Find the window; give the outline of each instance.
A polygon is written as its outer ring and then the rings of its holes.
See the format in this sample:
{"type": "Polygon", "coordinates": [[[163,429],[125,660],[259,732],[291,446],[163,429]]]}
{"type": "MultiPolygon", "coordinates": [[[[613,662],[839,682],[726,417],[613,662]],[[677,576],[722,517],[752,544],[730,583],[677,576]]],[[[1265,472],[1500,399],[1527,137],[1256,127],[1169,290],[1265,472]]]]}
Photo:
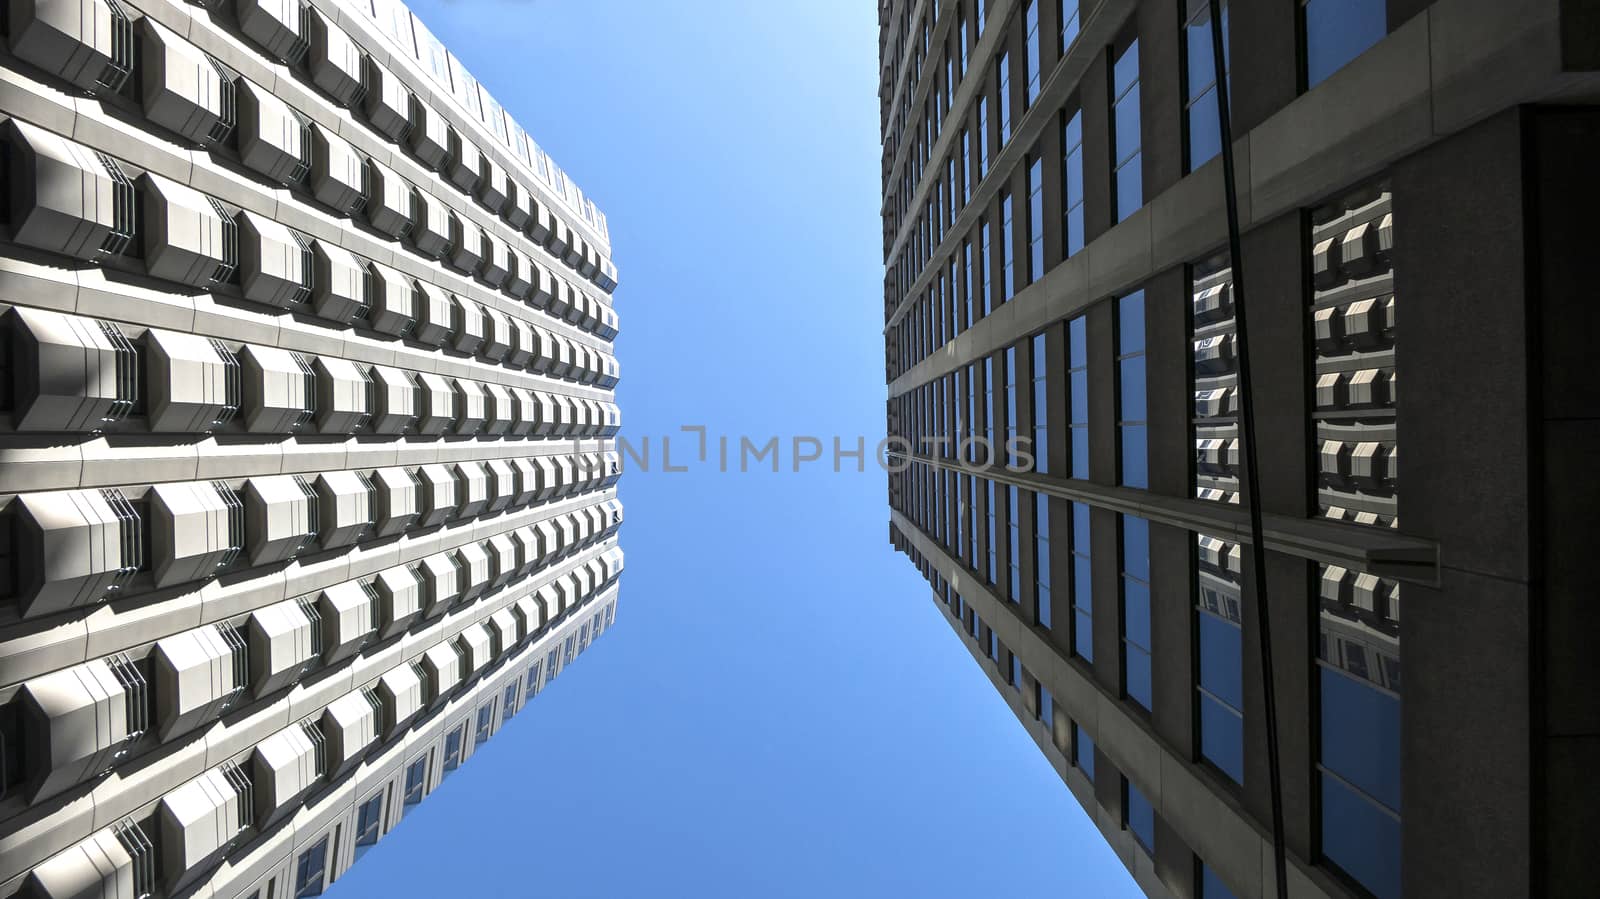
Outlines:
{"type": "Polygon", "coordinates": [[[1240,556],[1238,546],[1207,535],[1197,534],[1197,582],[1196,603],[1198,723],[1202,756],[1237,783],[1243,783],[1242,646],[1240,556]]]}
{"type": "Polygon", "coordinates": [[[1124,688],[1127,695],[1148,710],[1152,707],[1151,690],[1151,644],[1149,569],[1149,544],[1148,521],[1138,517],[1121,515],[1121,583],[1123,598],[1124,688]]]}
{"type": "Polygon", "coordinates": [[[1027,167],[1028,212],[1027,230],[1029,245],[1027,280],[1031,283],[1043,277],[1045,271],[1043,221],[1044,216],[1042,190],[1042,159],[1036,154],[1030,157],[1027,167]]]}
{"type": "Polygon", "coordinates": [[[1401,670],[1398,583],[1324,564],[1320,569],[1320,600],[1318,654],[1320,725],[1319,773],[1321,806],[1321,853],[1330,861],[1380,899],[1392,899],[1401,895],[1401,670]]]}
{"type": "Polygon", "coordinates": [[[976,135],[978,146],[978,160],[977,177],[980,182],[986,175],[988,168],[989,123],[988,96],[980,96],[978,102],[978,123],[976,135]]]}
{"type": "Polygon", "coordinates": [[[975,276],[981,285],[981,302],[979,306],[979,318],[986,317],[992,309],[992,286],[987,269],[989,264],[991,239],[989,221],[985,218],[980,218],[979,225],[980,243],[977,264],[978,268],[975,276]]]}
{"type": "MultiPolygon", "coordinates": [[[[959,68],[960,76],[963,80],[967,72],[968,60],[968,43],[967,24],[964,9],[959,11],[956,31],[957,35],[959,68]]],[[[981,3],[980,5],[980,17],[981,15],[981,3]]]]}
{"type": "Polygon", "coordinates": [[[528,670],[526,679],[525,702],[536,696],[539,690],[542,665],[542,661],[535,661],[528,670]]]}
{"type": "Polygon", "coordinates": [[[987,653],[990,659],[998,665],[1000,661],[1000,646],[996,632],[991,627],[987,631],[987,653]]]}
{"type": "Polygon", "coordinates": [[[1063,113],[1062,121],[1063,171],[1063,258],[1070,257],[1083,249],[1085,238],[1084,211],[1084,196],[1083,136],[1081,111],[1075,111],[1069,116],[1063,113]]]}
{"type": "Polygon", "coordinates": [[[1014,485],[1007,485],[1008,540],[1009,568],[1009,590],[1008,597],[1012,603],[1020,603],[1022,599],[1021,592],[1021,573],[1020,564],[1021,546],[1020,519],[1021,513],[1019,488],[1014,485]]]}
{"type": "Polygon", "coordinates": [[[1002,52],[996,60],[997,110],[998,144],[1003,147],[1008,141],[1011,135],[1011,108],[1009,88],[1009,52],[1002,52]]]}
{"type": "MultiPolygon", "coordinates": [[[[1221,141],[1212,34],[1208,0],[1187,0],[1187,16],[1185,30],[1185,105],[1188,171],[1193,171],[1221,152],[1221,141]]],[[[1224,72],[1226,76],[1230,52],[1228,48],[1228,10],[1225,0],[1222,4],[1221,21],[1224,44],[1224,72]]]]}
{"type": "Polygon", "coordinates": [[[507,685],[503,694],[502,705],[504,718],[508,718],[514,715],[516,711],[517,684],[514,681],[507,685]]]}
{"type": "Polygon", "coordinates": [[[1004,401],[1003,410],[1004,420],[1000,425],[995,436],[996,442],[996,459],[1003,450],[1006,464],[1015,467],[1018,461],[1015,449],[1019,441],[1018,393],[1020,386],[1017,381],[1016,360],[1016,349],[1014,345],[1005,347],[1002,354],[1004,382],[1001,386],[1004,401]]]}
{"type": "Polygon", "coordinates": [[[1033,497],[1034,525],[1036,538],[1034,552],[1036,623],[1047,630],[1052,627],[1049,533],[1049,498],[1046,494],[1034,492],[1033,497]]]}
{"type": "Polygon", "coordinates": [[[1115,59],[1112,75],[1113,186],[1115,222],[1120,222],[1142,206],[1142,173],[1138,42],[1135,38],[1115,59]]]}
{"type": "Polygon", "coordinates": [[[466,726],[464,724],[448,734],[445,739],[444,757],[442,767],[443,776],[447,776],[459,767],[462,757],[466,726]]]}
{"type": "Polygon", "coordinates": [[[985,479],[987,490],[987,564],[985,572],[985,578],[988,584],[992,586],[997,584],[997,527],[996,521],[997,509],[997,491],[995,482],[990,479],[985,479]]]}
{"type": "Polygon", "coordinates": [[[1118,370],[1117,375],[1120,464],[1119,483],[1128,487],[1148,488],[1145,360],[1144,294],[1141,290],[1119,298],[1117,334],[1118,352],[1118,370]]]}
{"type": "Polygon", "coordinates": [[[1048,474],[1048,455],[1049,451],[1048,432],[1048,395],[1047,342],[1045,333],[1039,333],[1032,337],[1030,358],[1032,371],[1031,400],[1033,421],[1031,453],[1034,457],[1034,471],[1048,474]]]}
{"type": "Polygon", "coordinates": [[[965,315],[965,326],[970,327],[978,321],[974,314],[974,260],[971,239],[963,240],[963,300],[965,315]]]}
{"type": "Polygon", "coordinates": [[[1200,866],[1200,887],[1198,899],[1237,899],[1236,894],[1228,888],[1215,871],[1202,862],[1200,866]]]}
{"type": "Polygon", "coordinates": [[[493,720],[493,703],[489,702],[477,710],[476,732],[474,738],[474,746],[480,746],[487,742],[491,734],[491,728],[493,720]]]}
{"type": "Polygon", "coordinates": [[[1089,411],[1088,396],[1086,318],[1079,315],[1068,323],[1067,330],[1069,356],[1068,360],[1069,396],[1069,427],[1071,435],[1070,458],[1071,478],[1087,479],[1089,475],[1089,411]]]}
{"type": "Polygon", "coordinates": [[[1386,0],[1302,0],[1302,23],[1304,32],[1307,88],[1312,88],[1354,59],[1387,34],[1387,15],[1386,0]]]}
{"type": "Polygon", "coordinates": [[[1154,827],[1155,815],[1151,802],[1124,776],[1124,828],[1132,832],[1135,838],[1147,852],[1154,853],[1154,827]]]}
{"type": "Polygon", "coordinates": [[[311,847],[300,854],[296,864],[295,887],[294,898],[299,899],[321,895],[325,886],[324,882],[327,858],[328,837],[324,836],[311,847]]]}
{"type": "Polygon", "coordinates": [[[1009,653],[1010,661],[1010,666],[1009,683],[1013,688],[1020,689],[1023,681],[1023,670],[1020,662],[1020,658],[1014,653],[1009,653]]]}
{"type": "Polygon", "coordinates": [[[1078,724],[1074,722],[1072,726],[1073,741],[1072,750],[1072,758],[1074,765],[1082,771],[1092,783],[1095,779],[1095,749],[1094,742],[1083,728],[1078,724]]]}
{"type": "Polygon", "coordinates": [[[357,812],[355,852],[354,860],[359,860],[366,850],[377,843],[381,835],[382,823],[383,796],[381,792],[373,795],[358,807],[357,812]]]}
{"type": "Polygon", "coordinates": [[[406,770],[405,787],[403,799],[402,817],[410,812],[412,808],[421,802],[424,796],[428,774],[428,756],[424,754],[413,761],[406,770]]]}
{"type": "Polygon", "coordinates": [[[1060,55],[1064,56],[1076,40],[1080,29],[1080,5],[1079,0],[1059,0],[1058,19],[1061,23],[1059,47],[1060,55]]]}
{"type": "Polygon", "coordinates": [[[1027,82],[1025,96],[1025,107],[1030,106],[1038,97],[1041,85],[1041,61],[1040,54],[1038,0],[1027,0],[1024,12],[1024,18],[1026,53],[1026,68],[1027,82]]]}
{"type": "Polygon", "coordinates": [[[972,177],[970,162],[970,150],[968,129],[962,128],[959,143],[961,154],[961,209],[965,207],[971,200],[972,177]]]}
{"type": "Polygon", "coordinates": [[[1093,628],[1092,616],[1093,608],[1090,551],[1090,516],[1089,505],[1074,502],[1072,506],[1072,525],[1070,537],[1072,552],[1072,571],[1073,583],[1071,601],[1074,616],[1072,625],[1074,654],[1089,662],[1093,661],[1093,628]]]}
{"type": "Polygon", "coordinates": [[[1017,273],[1014,264],[1013,198],[1010,189],[1002,189],[1000,196],[1001,206],[1001,241],[1002,263],[1000,298],[1002,304],[1012,298],[1018,288],[1017,273]]]}
{"type": "Polygon", "coordinates": [[[1044,723],[1047,729],[1053,732],[1054,728],[1054,706],[1053,697],[1049,690],[1040,682],[1036,682],[1037,703],[1036,710],[1036,718],[1044,723]]]}

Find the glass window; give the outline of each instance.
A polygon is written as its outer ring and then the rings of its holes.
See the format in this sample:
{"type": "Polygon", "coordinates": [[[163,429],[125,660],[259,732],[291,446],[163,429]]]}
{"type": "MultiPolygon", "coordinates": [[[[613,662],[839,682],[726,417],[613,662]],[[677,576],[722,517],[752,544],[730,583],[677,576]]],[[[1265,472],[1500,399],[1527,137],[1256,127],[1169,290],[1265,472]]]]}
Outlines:
{"type": "Polygon", "coordinates": [[[997,505],[997,495],[996,484],[993,480],[985,479],[987,490],[987,548],[985,577],[988,584],[992,586],[997,583],[997,527],[996,523],[997,505]]]}
{"type": "Polygon", "coordinates": [[[1302,0],[1302,15],[1306,52],[1306,82],[1308,88],[1314,87],[1383,38],[1387,32],[1387,15],[1386,0],[1302,0]]]}
{"type": "Polygon", "coordinates": [[[1069,424],[1071,433],[1070,458],[1071,478],[1087,479],[1089,475],[1089,409],[1088,396],[1086,318],[1079,315],[1067,324],[1069,383],[1069,424]]]}
{"type": "Polygon", "coordinates": [[[474,741],[474,746],[480,746],[488,740],[491,735],[491,729],[493,717],[493,706],[492,702],[479,708],[477,712],[476,730],[474,741]]]}
{"type": "MultiPolygon", "coordinates": [[[[1188,170],[1193,171],[1221,152],[1221,142],[1215,72],[1215,60],[1208,0],[1187,0],[1187,18],[1185,28],[1186,133],[1188,142],[1187,161],[1188,170]]],[[[1229,13],[1225,0],[1222,4],[1221,18],[1224,46],[1224,74],[1228,72],[1229,48],[1228,22],[1229,13]]]]}
{"type": "Polygon", "coordinates": [[[1017,454],[1014,448],[1019,445],[1018,391],[1022,388],[1017,379],[1016,360],[1016,349],[1014,345],[1006,347],[1003,351],[1003,403],[1002,412],[1005,417],[1002,427],[1002,433],[996,434],[997,443],[996,452],[998,457],[1002,452],[1006,465],[1014,467],[1018,464],[1017,454]]]}
{"type": "Polygon", "coordinates": [[[974,260],[972,244],[970,239],[963,241],[963,298],[965,318],[965,325],[969,327],[977,322],[974,311],[974,260]]]}
{"type": "Polygon", "coordinates": [[[1003,147],[1008,142],[1011,135],[1011,109],[1009,87],[1009,52],[1002,52],[996,60],[997,108],[998,144],[1003,147]]]}
{"type": "Polygon", "coordinates": [[[989,123],[988,102],[988,96],[980,96],[978,103],[978,123],[976,136],[978,144],[978,154],[977,177],[980,182],[984,178],[988,170],[989,123]]]}
{"type": "Polygon", "coordinates": [[[1036,281],[1045,274],[1043,221],[1044,215],[1042,188],[1042,159],[1036,154],[1028,159],[1027,172],[1028,212],[1027,231],[1029,246],[1028,265],[1026,276],[1029,283],[1036,281]]]}
{"type": "Polygon", "coordinates": [[[1138,517],[1121,515],[1121,556],[1123,569],[1121,577],[1123,597],[1124,688],[1127,695],[1148,710],[1152,707],[1150,598],[1149,575],[1149,542],[1148,521],[1138,517]]]}
{"type": "Polygon", "coordinates": [[[1090,514],[1088,505],[1074,502],[1072,506],[1072,530],[1071,534],[1073,587],[1071,601],[1074,615],[1073,626],[1073,652],[1087,661],[1093,661],[1093,600],[1090,555],[1090,514]]]}
{"type": "Polygon", "coordinates": [[[466,726],[464,724],[448,734],[445,739],[444,757],[442,767],[443,776],[446,776],[460,766],[462,757],[466,726]]]}
{"type": "Polygon", "coordinates": [[[310,848],[300,853],[296,865],[295,886],[294,899],[322,895],[324,885],[328,839],[325,835],[310,848]]]}
{"type": "Polygon", "coordinates": [[[1239,494],[1237,455],[1238,439],[1237,410],[1238,404],[1231,274],[1226,255],[1196,264],[1192,271],[1192,339],[1194,403],[1191,433],[1195,452],[1194,497],[1221,502],[1238,502],[1239,494]]]}
{"type": "Polygon", "coordinates": [[[1081,112],[1074,110],[1069,117],[1064,111],[1062,115],[1063,177],[1063,224],[1064,258],[1069,257],[1082,250],[1085,241],[1083,139],[1081,112]]]}
{"type": "Polygon", "coordinates": [[[541,670],[543,665],[542,661],[535,661],[529,669],[527,673],[525,694],[527,700],[531,700],[539,692],[541,670]]]}
{"type": "Polygon", "coordinates": [[[428,758],[426,753],[412,762],[407,768],[403,801],[402,817],[406,814],[424,798],[428,771],[428,758]]]}
{"type": "Polygon", "coordinates": [[[1044,687],[1042,683],[1036,681],[1037,691],[1037,718],[1044,723],[1047,729],[1053,732],[1054,720],[1054,706],[1053,697],[1050,691],[1044,687]]]}
{"type": "Polygon", "coordinates": [[[1025,106],[1030,106],[1038,97],[1041,85],[1041,61],[1040,54],[1038,0],[1027,0],[1023,16],[1025,32],[1027,81],[1025,97],[1025,106]]]}
{"type": "Polygon", "coordinates": [[[1205,534],[1196,534],[1197,574],[1196,606],[1198,723],[1202,756],[1239,784],[1243,782],[1243,742],[1242,647],[1240,555],[1239,546],[1205,534]]]}
{"type": "Polygon", "coordinates": [[[1112,123],[1114,152],[1113,167],[1113,186],[1115,221],[1120,222],[1142,206],[1142,171],[1138,42],[1136,38],[1117,56],[1113,65],[1113,100],[1112,123]]]}
{"type": "Polygon", "coordinates": [[[1124,806],[1124,827],[1133,833],[1138,842],[1149,852],[1154,853],[1155,813],[1149,800],[1128,780],[1124,778],[1125,801],[1124,806]]]}
{"type": "Polygon", "coordinates": [[[1010,667],[1009,682],[1012,687],[1020,689],[1022,682],[1022,668],[1019,657],[1014,653],[1010,653],[1010,667]]]}
{"type": "Polygon", "coordinates": [[[1021,550],[1020,517],[1021,513],[1019,488],[1014,485],[1007,485],[1008,545],[1009,567],[1009,600],[1014,603],[1020,603],[1022,599],[1021,592],[1021,577],[1020,560],[1021,550]]]}
{"type": "Polygon", "coordinates": [[[382,821],[383,795],[381,792],[373,795],[358,807],[357,814],[354,860],[359,860],[366,850],[377,843],[381,835],[382,821]]]}
{"type": "Polygon", "coordinates": [[[1120,459],[1120,483],[1127,487],[1148,488],[1145,358],[1144,294],[1142,289],[1118,299],[1118,408],[1120,459]]]}
{"type": "Polygon", "coordinates": [[[1033,420],[1031,453],[1034,457],[1034,472],[1049,473],[1048,458],[1049,451],[1048,430],[1048,363],[1046,333],[1040,333],[1033,336],[1031,343],[1031,353],[1032,385],[1031,400],[1033,420]]]}
{"type": "Polygon", "coordinates": [[[1064,56],[1076,40],[1080,30],[1080,17],[1079,0],[1059,0],[1058,19],[1061,23],[1058,51],[1064,56]]]}
{"type": "Polygon", "coordinates": [[[981,301],[979,305],[979,318],[985,317],[989,314],[993,307],[992,283],[987,271],[989,265],[991,240],[990,229],[990,224],[987,219],[980,218],[979,225],[980,239],[977,276],[982,288],[981,301]]]}
{"type": "Polygon", "coordinates": [[[1095,748],[1093,740],[1081,726],[1075,722],[1072,726],[1073,740],[1073,762],[1087,777],[1092,783],[1095,779],[1095,748]]]}
{"type": "Polygon", "coordinates": [[[968,32],[964,9],[958,13],[957,36],[959,69],[960,77],[964,79],[967,70],[968,60],[968,32]]]}
{"type": "Polygon", "coordinates": [[[1000,292],[1000,302],[1004,303],[1012,298],[1018,288],[1017,273],[1014,264],[1013,198],[1009,188],[1002,190],[1000,195],[1001,213],[1001,239],[1002,266],[1000,292]]]}
{"type": "Polygon", "coordinates": [[[517,694],[517,685],[514,681],[506,687],[502,699],[503,717],[508,718],[514,715],[517,710],[516,702],[517,694]]]}
{"type": "Polygon", "coordinates": [[[1399,630],[1399,583],[1323,564],[1320,568],[1320,603],[1318,648],[1320,731],[1321,854],[1380,899],[1392,899],[1401,895],[1401,668],[1399,630]]]}
{"type": "Polygon", "coordinates": [[[1052,626],[1050,567],[1050,549],[1049,498],[1046,494],[1034,492],[1033,497],[1034,523],[1036,537],[1034,557],[1034,567],[1036,578],[1036,624],[1047,629],[1052,626]]]}

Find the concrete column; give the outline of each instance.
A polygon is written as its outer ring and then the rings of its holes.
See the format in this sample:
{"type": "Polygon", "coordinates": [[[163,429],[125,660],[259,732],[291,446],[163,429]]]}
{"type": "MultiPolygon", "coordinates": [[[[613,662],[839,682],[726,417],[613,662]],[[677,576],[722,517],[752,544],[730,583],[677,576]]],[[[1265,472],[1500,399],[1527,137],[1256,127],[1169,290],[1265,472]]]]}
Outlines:
{"type": "Polygon", "coordinates": [[[1182,138],[1183,109],[1179,17],[1175,10],[1176,0],[1140,0],[1135,19],[1140,44],[1141,138],[1143,193],[1147,202],[1169,188],[1183,177],[1185,163],[1182,138]]]}
{"type": "Polygon", "coordinates": [[[1229,0],[1229,44],[1231,49],[1229,89],[1234,133],[1241,136],[1298,97],[1300,82],[1298,4],[1273,0],[1229,0]]]}
{"type": "Polygon", "coordinates": [[[1085,207],[1084,212],[1085,246],[1111,227],[1113,211],[1111,203],[1111,161],[1109,93],[1110,89],[1109,61],[1103,50],[1086,70],[1079,86],[1078,98],[1082,108],[1085,207]]]}
{"type": "Polygon", "coordinates": [[[1301,213],[1295,211],[1268,222],[1242,236],[1242,252],[1246,283],[1244,301],[1248,310],[1260,473],[1264,510],[1297,516],[1310,515],[1314,473],[1310,463],[1313,447],[1309,422],[1308,373],[1310,369],[1308,324],[1309,312],[1306,239],[1301,213]]]}

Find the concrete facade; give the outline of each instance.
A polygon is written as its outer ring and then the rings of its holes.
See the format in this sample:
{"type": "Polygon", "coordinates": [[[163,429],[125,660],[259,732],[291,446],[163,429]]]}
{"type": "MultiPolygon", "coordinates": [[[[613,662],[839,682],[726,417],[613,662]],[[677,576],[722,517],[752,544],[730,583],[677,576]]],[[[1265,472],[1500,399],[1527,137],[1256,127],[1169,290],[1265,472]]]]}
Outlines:
{"type": "Polygon", "coordinates": [[[605,216],[400,2],[218,2],[10,0],[0,29],[0,507],[0,896],[265,897],[320,894],[614,622],[621,569],[619,459],[600,445],[618,430],[615,269],[605,216]]]}
{"type": "Polygon", "coordinates": [[[880,4],[887,431],[909,446],[889,484],[890,542],[920,567],[940,608],[1146,892],[1153,896],[1273,896],[1269,789],[1252,552],[1266,553],[1291,895],[1336,897],[1586,895],[1597,743],[1592,697],[1600,675],[1574,635],[1594,632],[1579,555],[1594,536],[1593,385],[1585,361],[1593,313],[1576,303],[1596,180],[1582,164],[1596,137],[1595,35],[1581,3],[1454,0],[1330,4],[1231,0],[1225,20],[1261,471],[1259,485],[1242,484],[1238,456],[1238,390],[1220,158],[1191,156],[1204,145],[1210,38],[1201,0],[889,0],[880,4]],[[975,461],[939,438],[1014,434],[1046,440],[1042,467],[975,461]],[[1134,124],[1142,200],[1118,218],[1118,170],[1134,124]],[[1252,548],[1241,502],[1255,489],[1265,512],[1265,547],[1252,548]],[[1137,40],[1137,109],[1117,106],[1127,87],[1116,61],[1137,40]]]}

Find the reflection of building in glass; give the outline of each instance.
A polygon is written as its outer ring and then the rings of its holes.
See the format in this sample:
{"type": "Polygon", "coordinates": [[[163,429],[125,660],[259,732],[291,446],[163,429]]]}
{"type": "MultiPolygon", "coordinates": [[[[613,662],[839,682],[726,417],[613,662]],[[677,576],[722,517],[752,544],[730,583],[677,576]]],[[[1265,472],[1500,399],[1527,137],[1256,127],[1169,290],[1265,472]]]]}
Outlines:
{"type": "Polygon", "coordinates": [[[140,0],[12,0],[0,20],[5,46],[0,121],[0,559],[0,895],[38,897],[318,896],[613,622],[623,562],[615,453],[575,453],[571,439],[610,436],[618,427],[614,264],[605,217],[398,1],[167,4],[140,0]]]}
{"type": "Polygon", "coordinates": [[[923,451],[889,476],[890,542],[963,602],[939,606],[1143,889],[1153,896],[1271,895],[1270,787],[1253,567],[1259,550],[1269,584],[1291,888],[1296,895],[1348,898],[1542,894],[1592,882],[1587,859],[1565,850],[1593,829],[1594,766],[1575,748],[1600,742],[1600,672],[1568,635],[1593,631],[1589,550],[1598,533],[1593,378],[1592,219],[1600,198],[1596,69],[1600,40],[1556,0],[1511,4],[1378,0],[1223,3],[1224,81],[1230,91],[1240,206],[1240,267],[1231,258],[1224,208],[1218,85],[1207,1],[885,0],[879,4],[885,355],[890,434],[1012,431],[1044,437],[1033,472],[957,470],[953,458],[923,451]],[[1237,330],[1241,285],[1249,317],[1260,483],[1243,485],[1237,330]],[[1249,546],[1246,489],[1259,491],[1266,546],[1249,546]],[[1399,595],[1407,596],[1405,701],[1401,702],[1399,595]],[[1010,578],[996,590],[990,559],[1010,560],[1010,578]],[[1405,309],[1405,347],[1397,353],[1397,306],[1405,309]]]}

